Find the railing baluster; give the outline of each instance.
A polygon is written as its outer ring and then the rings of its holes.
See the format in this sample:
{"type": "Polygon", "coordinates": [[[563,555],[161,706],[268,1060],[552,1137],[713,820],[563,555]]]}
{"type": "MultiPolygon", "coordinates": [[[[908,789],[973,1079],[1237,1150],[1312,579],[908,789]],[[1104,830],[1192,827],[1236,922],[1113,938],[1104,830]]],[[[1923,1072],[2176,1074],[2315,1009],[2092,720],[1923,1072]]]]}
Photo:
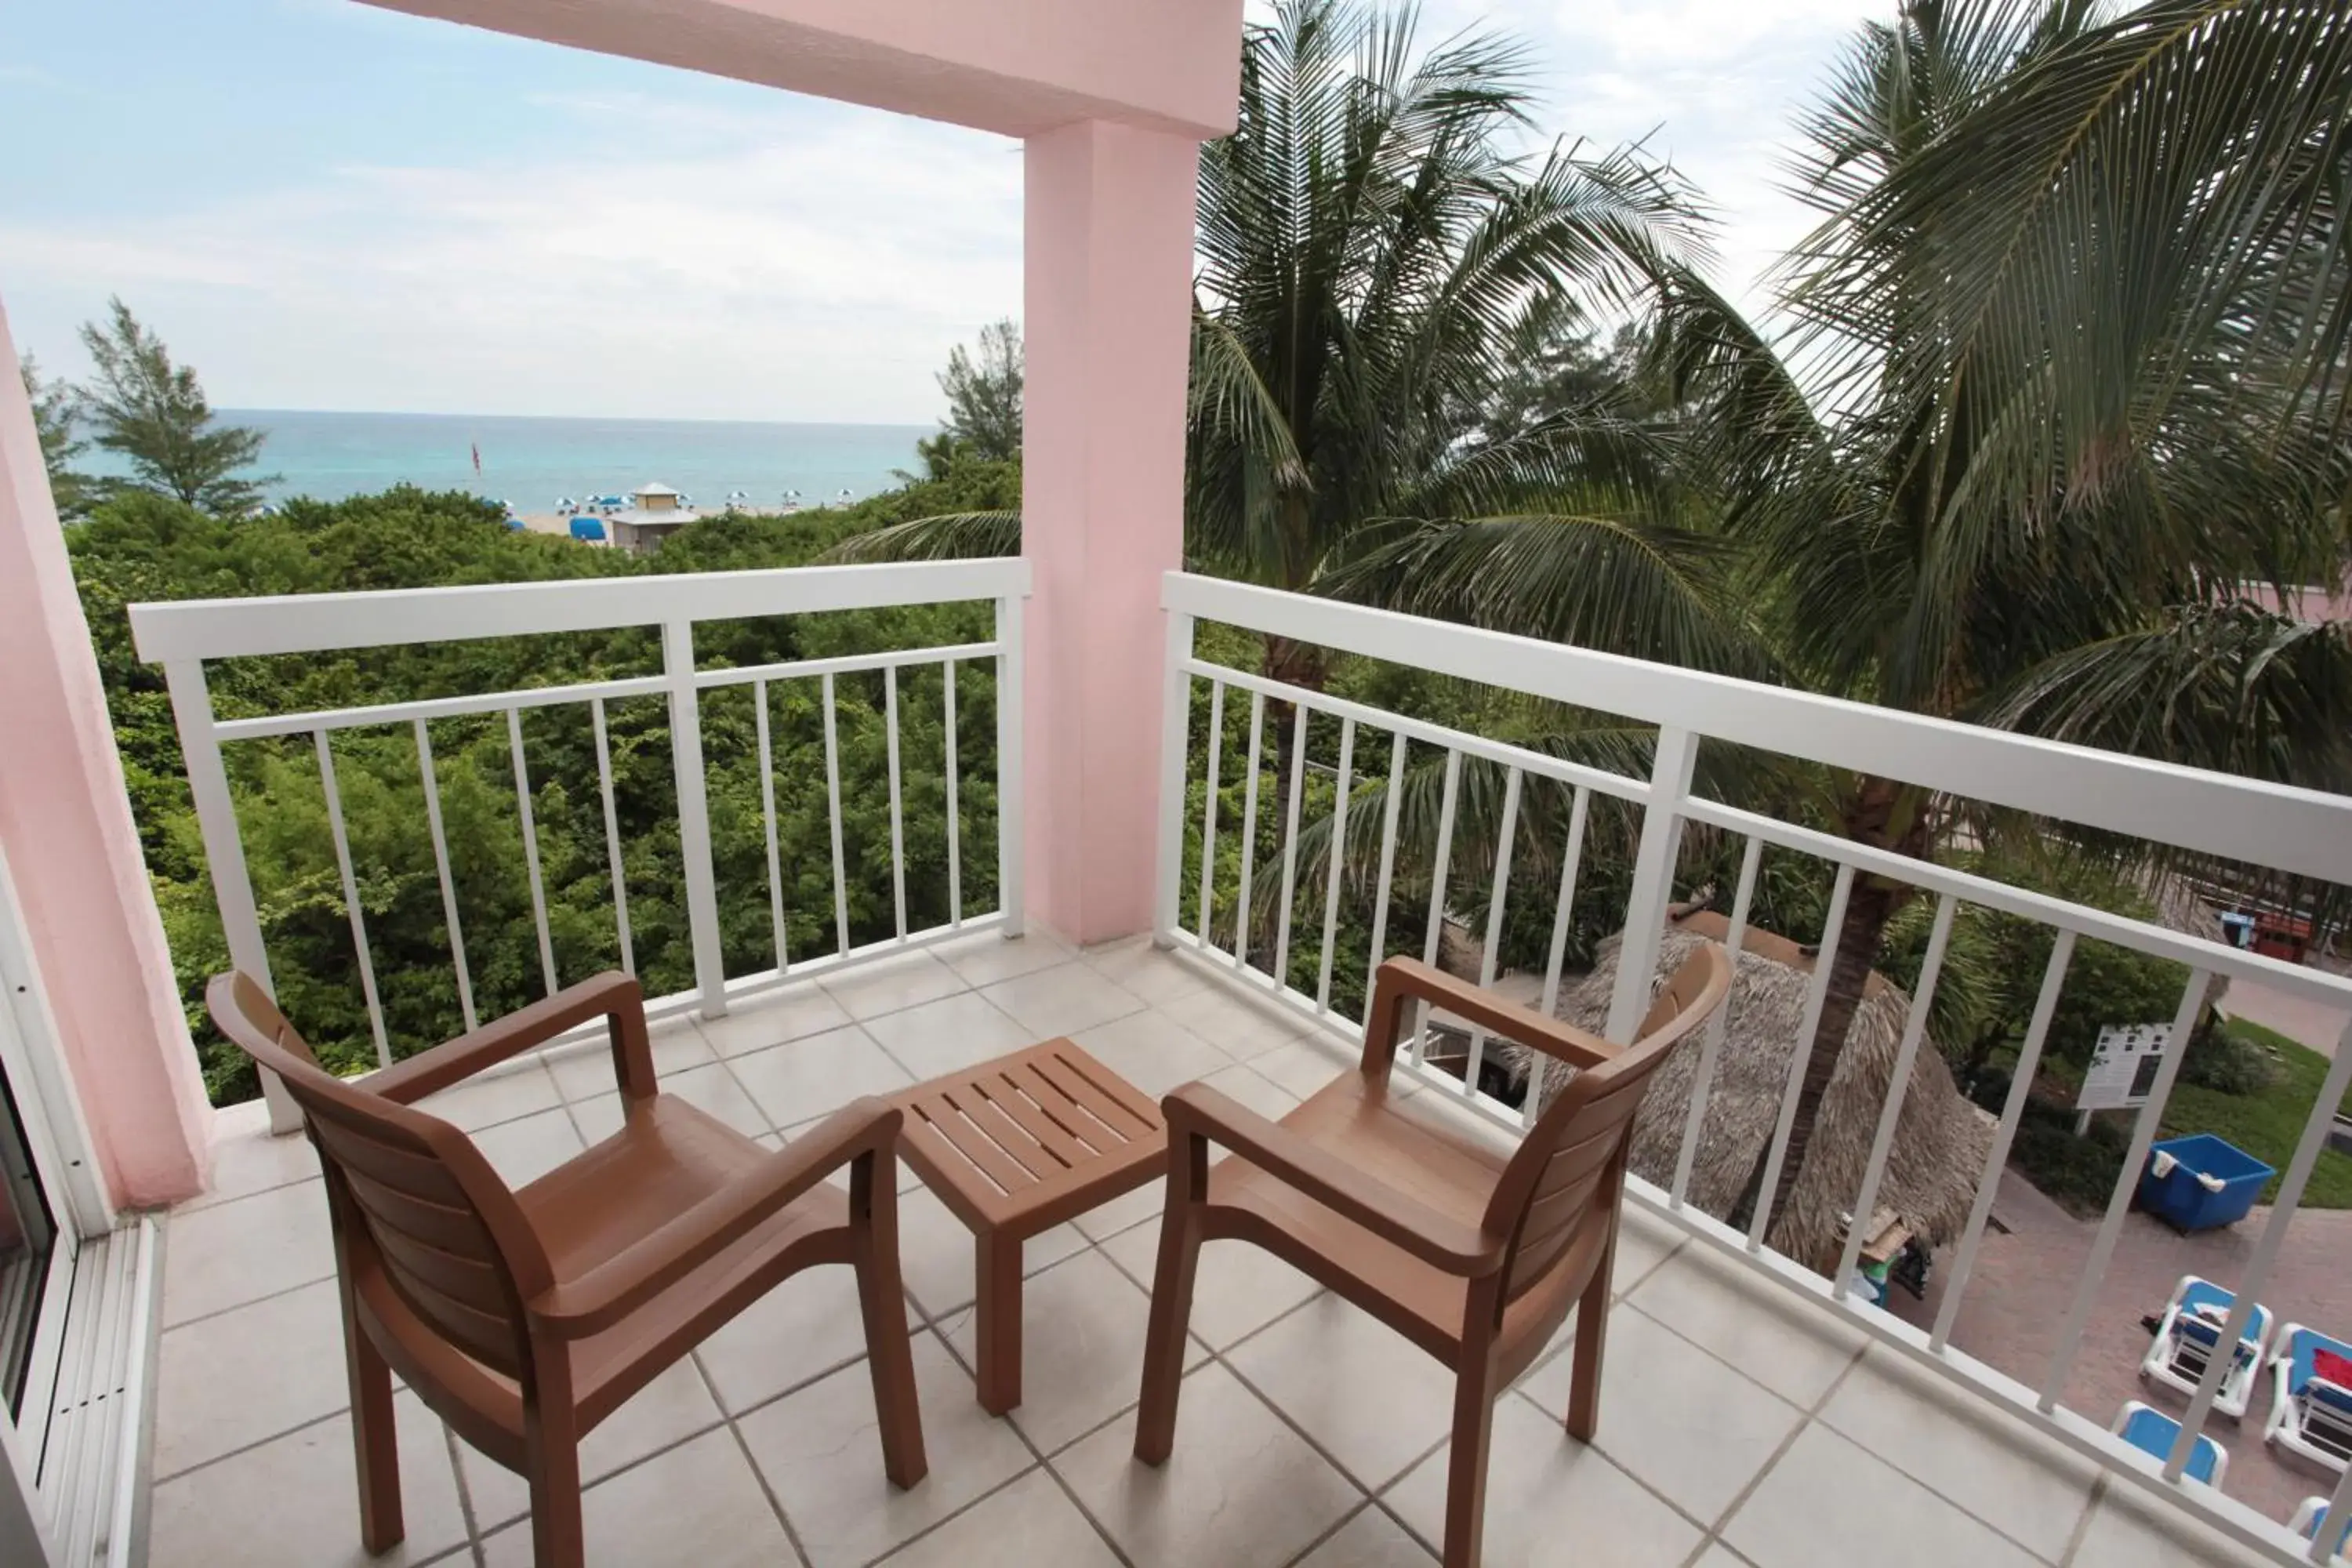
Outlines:
{"type": "Polygon", "coordinates": [[[1333,813],[1329,838],[1326,903],[1316,1005],[1318,1014],[1328,1015],[1337,919],[1344,858],[1346,824],[1356,726],[1353,718],[1343,719],[1333,813]]]}
{"type": "Polygon", "coordinates": [[[1957,901],[1948,893],[1939,899],[1918,981],[1913,994],[1885,1097],[1865,1166],[1862,1185],[1846,1228],[1847,1235],[1832,1283],[1837,1294],[1843,1295],[1858,1262],[1874,1212],[1918,1050],[1926,1031],[1957,910],[1957,901]]]}
{"type": "Polygon", "coordinates": [[[768,682],[761,679],[754,682],[755,713],[755,744],[759,754],[761,792],[775,969],[782,975],[788,968],[787,935],[776,810],[768,682]]]}
{"type": "Polygon", "coordinates": [[[1370,1021],[1370,1000],[1376,985],[1377,972],[1386,956],[1386,931],[1397,842],[1402,792],[1407,760],[1408,739],[1401,731],[1393,735],[1387,795],[1384,805],[1381,845],[1365,995],[1364,1022],[1370,1021]]]}
{"type": "Polygon", "coordinates": [[[998,645],[996,700],[998,804],[999,888],[1003,935],[1008,939],[1021,936],[1025,929],[1024,862],[1024,603],[1020,597],[1008,595],[996,600],[995,626],[998,645]]]}
{"type": "Polygon", "coordinates": [[[551,994],[560,988],[552,950],[530,786],[520,721],[520,709],[508,709],[508,731],[528,879],[546,994],[551,994]]]}
{"type": "Polygon", "coordinates": [[[1695,1073],[1670,1197],[1671,1206],[1679,1210],[1685,1204],[1713,1079],[1736,994],[1740,955],[1744,943],[1764,841],[1751,835],[1745,847],[1726,944],[1735,989],[1708,1022],[1695,1073]]]}
{"type": "Polygon", "coordinates": [[[1309,710],[1304,702],[1296,704],[1291,773],[1286,815],[1285,839],[1276,941],[1273,976],[1277,990],[1286,987],[1297,847],[1307,762],[1309,710]]]}
{"type": "Polygon", "coordinates": [[[895,932],[901,941],[908,935],[901,780],[899,756],[898,693],[897,665],[885,666],[887,753],[895,932]]]}
{"type": "MultiPolygon", "coordinates": [[[[1496,976],[1522,783],[1522,771],[1515,767],[1507,770],[1487,921],[1486,926],[1479,982],[1482,988],[1492,988],[1496,976]]],[[[1471,1026],[1464,1082],[1465,1095],[1475,1099],[1479,1091],[1479,1078],[1488,1037],[1483,1026],[1471,1026]]],[[[1532,1101],[1541,1078],[1540,1060],[1531,1062],[1528,1095],[1532,1101]]]]}
{"type": "Polygon", "coordinates": [[[2345,1539],[2344,1533],[2347,1519],[2352,1517],[2352,1466],[2347,1466],[2335,1489],[2324,1516],[2324,1527],[2316,1531],[2306,1552],[2307,1560],[2315,1563],[2324,1563],[2337,1560],[2329,1555],[2337,1542],[2345,1539]]]}
{"type": "Polygon", "coordinates": [[[1192,678],[1184,667],[1192,653],[1193,626],[1192,617],[1170,610],[1164,623],[1160,744],[1154,899],[1154,942],[1169,945],[1181,925],[1182,860],[1185,837],[1192,678]]]}
{"type": "Polygon", "coordinates": [[[1590,792],[1584,785],[1576,785],[1572,793],[1570,816],[1565,840],[1560,878],[1541,1001],[1541,1010],[1548,1017],[1556,1014],[1568,936],[1570,932],[1582,847],[1588,825],[1590,792]]]}
{"type": "Polygon", "coordinates": [[[825,758],[836,932],[836,953],[846,953],[850,947],[846,896],[835,685],[831,672],[821,677],[821,698],[825,743],[825,758]]]}
{"type": "Polygon", "coordinates": [[[1930,1336],[1929,1351],[1943,1353],[1958,1311],[2017,1131],[2021,1124],[2076,941],[2074,931],[2062,929],[2056,935],[2037,1000],[2012,1074],[2012,1080],[1992,1144],[1987,1155],[1956,1262],[1948,1273],[1942,1302],[1930,1336]]]}
{"type": "Polygon", "coordinates": [[[2187,1052],[2189,1037],[2202,1006],[2212,975],[2200,968],[2190,973],[2157,1076],[2135,1125],[2135,1131],[2054,1351],[2038,1405],[2045,1415],[2055,1407],[2114,1251],[2168,1099],[2187,1052]]]}
{"type": "Polygon", "coordinates": [[[1750,1252],[1761,1250],[1771,1216],[1772,1203],[1792,1132],[1798,1101],[1824,1004],[1855,872],[1852,864],[1840,863],[1822,933],[1814,962],[1814,975],[1800,1026],[1775,1129],[1748,1232],[1748,1243],[1750,1252]]]}
{"type": "MultiPolygon", "coordinates": [[[[2352,1023],[2348,1023],[2338,1037],[2336,1049],[2252,1253],[2234,1283],[2235,1298],[2218,1345],[2234,1347],[2243,1340],[2254,1307],[2267,1285],[2319,1156],[2327,1146],[2336,1110],[2352,1087],[2352,1023]]],[[[2217,1346],[2191,1399],[2164,1469],[2167,1480],[2179,1481],[2234,1355],[2221,1353],[2217,1346]]],[[[2343,1515],[2335,1515],[2331,1533],[2341,1534],[2343,1515]]]]}
{"type": "Polygon", "coordinates": [[[390,1067],[392,1056],[381,1005],[331,747],[329,731],[323,728],[313,731],[332,842],[360,971],[361,984],[380,1067],[390,1067]]]}
{"type": "Polygon", "coordinates": [[[708,813],[708,799],[700,723],[699,691],[696,682],[692,621],[674,617],[662,623],[664,674],[667,686],[674,772],[679,816],[679,839],[695,975],[704,1017],[723,1016],[727,1009],[724,966],[708,813]]]}
{"type": "Polygon", "coordinates": [[[1683,828],[1682,806],[1688,796],[1700,739],[1690,730],[1664,725],[1658,731],[1612,1000],[1604,1029],[1607,1039],[1629,1045],[1655,993],[1655,970],[1673,889],[1683,828]]]}
{"type": "Polygon", "coordinates": [[[1208,731],[1201,863],[1198,880],[1196,917],[1198,938],[1204,948],[1213,947],[1213,888],[1216,827],[1221,782],[1222,727],[1225,683],[1211,679],[1210,723],[1208,731]]]}
{"type": "Polygon", "coordinates": [[[1236,970],[1246,965],[1253,910],[1253,882],[1265,700],[1262,693],[1254,693],[1250,711],[1250,742],[1247,753],[1243,837],[1239,874],[1235,940],[1233,955],[1236,970]]]}
{"type": "Polygon", "coordinates": [[[601,697],[592,700],[592,719],[599,776],[599,784],[606,835],[620,959],[624,973],[635,976],[634,946],[627,909],[624,858],[617,817],[604,701],[601,697]]]}
{"type": "MultiPolygon", "coordinates": [[[[1433,860],[1431,893],[1423,963],[1434,966],[1437,962],[1444,920],[1451,847],[1461,770],[1461,752],[1448,749],[1433,860]]],[[[1411,1047],[1411,1062],[1417,1070],[1424,1065],[1430,1008],[1424,1001],[1416,1003],[1414,1033],[1411,1047]]]]}
{"type": "MultiPolygon", "coordinates": [[[[211,879],[232,964],[275,994],[234,800],[228,783],[201,658],[173,659],[164,664],[165,678],[211,879]]],[[[273,1072],[259,1072],[273,1133],[289,1133],[304,1125],[299,1109],[273,1072]]]]}
{"type": "Polygon", "coordinates": [[[419,718],[414,725],[429,835],[433,845],[463,1023],[468,1032],[478,1027],[474,1001],[449,855],[447,850],[436,771],[426,721],[419,718]]]}
{"type": "Polygon", "coordinates": [[[964,920],[961,878],[961,852],[958,747],[956,701],[956,659],[943,660],[943,721],[945,764],[945,798],[950,929],[961,929],[964,920]]]}

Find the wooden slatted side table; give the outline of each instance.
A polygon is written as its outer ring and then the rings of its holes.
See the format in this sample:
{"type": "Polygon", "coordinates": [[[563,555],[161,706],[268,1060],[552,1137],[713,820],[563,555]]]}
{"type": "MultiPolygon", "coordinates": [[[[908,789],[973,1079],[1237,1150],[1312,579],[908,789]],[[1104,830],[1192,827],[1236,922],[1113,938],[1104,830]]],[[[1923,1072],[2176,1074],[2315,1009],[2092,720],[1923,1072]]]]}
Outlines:
{"type": "Polygon", "coordinates": [[[1066,1038],[1056,1038],[913,1087],[892,1098],[907,1112],[900,1140],[901,1154],[919,1177],[974,1234],[979,1402],[993,1415],[1004,1415],[1022,1402],[1022,1246],[1027,1238],[1164,1174],[1167,1142],[1159,1106],[1066,1038]]]}

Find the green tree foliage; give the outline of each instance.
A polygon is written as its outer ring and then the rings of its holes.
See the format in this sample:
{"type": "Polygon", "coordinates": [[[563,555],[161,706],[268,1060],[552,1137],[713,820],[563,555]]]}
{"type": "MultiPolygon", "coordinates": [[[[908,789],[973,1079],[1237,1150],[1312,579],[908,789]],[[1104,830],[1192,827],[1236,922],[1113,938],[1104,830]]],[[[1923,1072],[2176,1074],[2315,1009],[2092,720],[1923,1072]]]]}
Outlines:
{"type": "Polygon", "coordinates": [[[105,323],[85,323],[79,336],[95,366],[96,378],[79,391],[80,414],[91,426],[96,445],[128,459],[134,485],[219,517],[241,517],[257,509],[269,479],[245,475],[257,458],[266,437],[257,430],[217,424],[193,368],[174,363],[159,337],[139,321],[120,298],[113,298],[105,323]]]}
{"type": "Polygon", "coordinates": [[[74,388],[68,383],[44,381],[33,355],[23,355],[19,370],[32,407],[35,426],[57,513],[61,521],[76,521],[90,502],[90,480],[72,468],[73,462],[89,445],[77,435],[79,413],[74,388]]]}
{"type": "Polygon", "coordinates": [[[934,479],[942,477],[944,466],[952,454],[961,453],[985,462],[1018,462],[1022,451],[1024,357],[1020,326],[1008,317],[982,327],[975,353],[960,344],[951,350],[947,368],[937,378],[950,410],[940,435],[919,441],[918,450],[934,479]]]}
{"type": "MultiPolygon", "coordinates": [[[[295,500],[277,514],[232,522],[141,490],[100,505],[69,541],[143,843],[211,1089],[223,1101],[255,1092],[248,1064],[205,1026],[197,1002],[204,979],[228,963],[160,670],[136,660],[124,608],[137,601],[772,567],[806,563],[849,531],[947,507],[1002,504],[1018,482],[1009,467],[961,461],[952,475],[839,510],[711,518],[677,535],[652,560],[506,528],[496,507],[466,496],[401,489],[332,504],[295,500]]],[[[307,735],[229,742],[225,752],[279,999],[331,1065],[352,1071],[376,1055],[313,740],[307,735]]],[[[393,1052],[406,1055],[463,1027],[413,731],[404,725],[333,731],[335,780],[393,1052]]],[[[225,719],[654,674],[661,665],[655,629],[632,629],[215,662],[207,672],[216,716],[225,719]]],[[[505,714],[434,721],[431,745],[475,1004],[483,1018],[525,1005],[544,990],[505,714]]],[[[565,984],[621,963],[593,720],[584,703],[524,710],[524,751],[557,979],[565,984]]],[[[667,706],[658,696],[607,703],[607,741],[635,962],[655,995],[693,985],[667,706]]],[[[754,689],[746,684],[704,694],[702,726],[723,951],[730,976],[775,963],[754,689]]],[[[807,959],[836,946],[821,699],[815,680],[783,680],[767,689],[787,956],[807,959]]],[[[835,679],[847,911],[853,946],[894,931],[883,677],[835,679]]],[[[700,626],[697,658],[704,668],[986,639],[985,605],[939,605],[700,626]]],[[[898,697],[909,930],[949,918],[942,679],[934,667],[901,672],[898,697]]],[[[994,670],[962,665],[957,689],[961,892],[970,913],[995,900],[994,670]]]]}

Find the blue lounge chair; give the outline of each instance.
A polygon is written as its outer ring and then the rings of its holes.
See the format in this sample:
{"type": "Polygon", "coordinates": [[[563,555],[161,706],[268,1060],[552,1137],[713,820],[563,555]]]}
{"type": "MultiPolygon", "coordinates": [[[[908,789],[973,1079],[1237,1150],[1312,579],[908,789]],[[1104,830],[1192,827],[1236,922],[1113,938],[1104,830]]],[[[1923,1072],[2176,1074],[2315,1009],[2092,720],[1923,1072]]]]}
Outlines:
{"type": "MultiPolygon", "coordinates": [[[[2231,1291],[2195,1275],[2186,1275],[2179,1281],[2162,1313],[2156,1335],[2139,1368],[2143,1379],[2192,1396],[2206,1372],[2237,1299],[2231,1291]]],[[[2231,1419],[2242,1419],[2249,1407],[2273,1320],[2269,1309],[2256,1302],[2212,1407],[2231,1419]]]]}
{"type": "Polygon", "coordinates": [[[2273,1349],[2274,1398],[2264,1436],[2274,1446],[2328,1468],[2343,1472],[2352,1461],[2352,1387],[2320,1373],[2317,1362],[2324,1352],[2352,1361],[2352,1344],[2292,1322],[2282,1327],[2273,1349]]]}
{"type": "MultiPolygon", "coordinates": [[[[2328,1499],[2312,1496],[2300,1504],[2291,1521],[2291,1527],[2305,1541],[2315,1541],[2319,1539],[2327,1512],[2328,1499]]],[[[2333,1553],[2325,1561],[2340,1563],[2352,1560],[2352,1517],[2331,1527],[2334,1534],[2333,1553]]]]}
{"type": "MultiPolygon", "coordinates": [[[[2137,1400],[2126,1403],[2110,1429],[2132,1447],[2161,1462],[2167,1461],[2182,1427],[2178,1420],[2137,1400]]],[[[2215,1440],[2200,1434],[2197,1438],[2184,1472],[2187,1478],[2221,1489],[2227,1471],[2228,1455],[2215,1440]]]]}

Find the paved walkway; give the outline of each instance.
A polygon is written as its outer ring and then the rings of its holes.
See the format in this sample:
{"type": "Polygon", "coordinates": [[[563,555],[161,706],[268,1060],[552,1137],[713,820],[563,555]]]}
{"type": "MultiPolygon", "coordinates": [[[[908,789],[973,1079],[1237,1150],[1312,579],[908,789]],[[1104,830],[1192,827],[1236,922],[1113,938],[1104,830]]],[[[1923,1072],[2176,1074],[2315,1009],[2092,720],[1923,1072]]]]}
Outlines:
{"type": "MultiPolygon", "coordinates": [[[[1988,1232],[1952,1335],[1957,1346],[2034,1388],[2042,1386],[2095,1235],[2096,1224],[2076,1219],[2011,1171],[2004,1173],[1994,1215],[2010,1233],[1988,1232]]],[[[2129,1214],[2071,1372],[2063,1402],[2084,1414],[2112,1414],[2134,1397],[2178,1414],[2186,1401],[2140,1380],[2137,1365],[2150,1341],[2139,1320],[2159,1310],[2180,1275],[2193,1272],[2228,1287],[2239,1279],[2270,1211],[2259,1206],[2239,1226],[2182,1236],[2141,1213],[2129,1214]]],[[[2352,1333],[2352,1211],[2323,1210],[2298,1213],[2263,1300],[2281,1322],[2299,1321],[2340,1334],[2352,1333]]],[[[2260,1436],[2273,1385],[2265,1370],[2242,1427],[2217,1415],[2206,1429],[2231,1456],[2225,1491],[2269,1517],[2284,1520],[2303,1498],[2332,1490],[2334,1476],[2283,1463],[2260,1436]]],[[[1924,1303],[1897,1292],[1897,1310],[1908,1321],[1932,1325],[1952,1259],[1946,1255],[1924,1303]]]]}

